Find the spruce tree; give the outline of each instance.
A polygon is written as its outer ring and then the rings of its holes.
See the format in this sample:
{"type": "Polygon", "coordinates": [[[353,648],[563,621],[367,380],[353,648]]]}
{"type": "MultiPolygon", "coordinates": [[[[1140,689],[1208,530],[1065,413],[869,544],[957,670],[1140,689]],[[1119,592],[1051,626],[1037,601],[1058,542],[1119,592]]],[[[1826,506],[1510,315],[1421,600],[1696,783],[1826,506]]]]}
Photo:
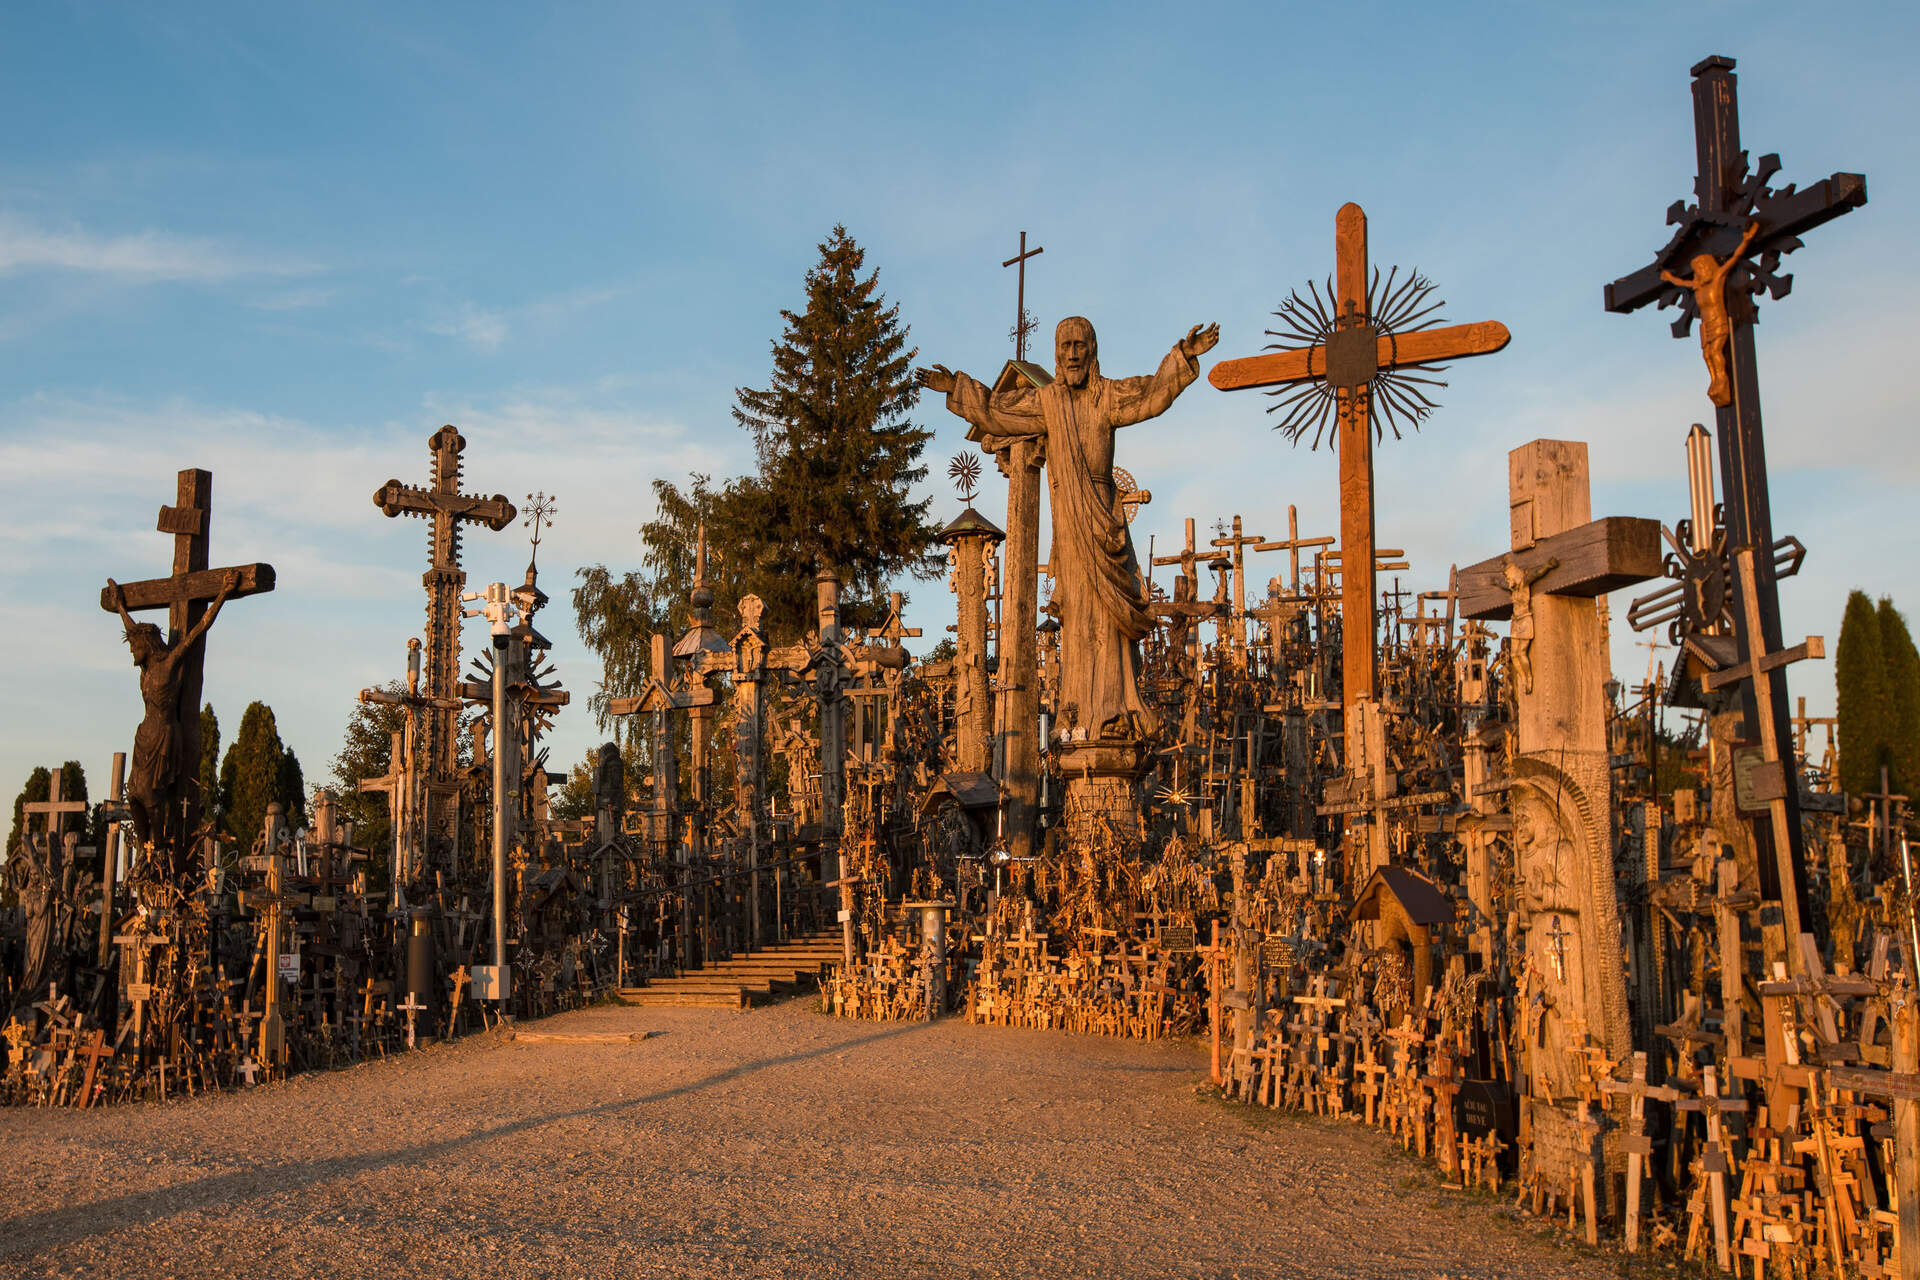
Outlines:
{"type": "Polygon", "coordinates": [[[727,522],[740,536],[726,544],[741,577],[749,578],[767,606],[763,624],[776,642],[795,638],[813,625],[814,577],[822,569],[834,569],[851,599],[876,600],[899,573],[931,578],[939,568],[930,554],[937,530],[926,520],[930,500],[911,501],[909,489],[927,475],[918,458],[933,433],[907,420],[917,400],[907,328],[878,291],[878,270],[862,276],[866,254],[838,224],[820,247],[820,262],[805,275],[805,310],[783,310],[784,334],[772,344],[773,370],[767,389],[737,388],[734,420],[754,438],[758,476],[727,488],[727,522]]]}
{"type": "MultiPolygon", "coordinates": [[[[354,824],[354,844],[372,852],[379,874],[385,875],[392,841],[391,822],[387,798],[379,793],[364,793],[359,790],[361,780],[385,775],[391,762],[392,734],[405,730],[405,707],[392,704],[356,702],[349,715],[342,745],[331,761],[332,782],[340,794],[339,817],[354,824]]],[[[406,692],[403,684],[396,680],[380,687],[394,696],[406,692]]]]}
{"type": "Polygon", "coordinates": [[[1886,753],[1893,793],[1914,796],[1920,784],[1920,658],[1903,616],[1894,608],[1890,598],[1882,597],[1877,610],[1882,651],[1886,666],[1887,706],[1886,753]]]}
{"type": "Polygon", "coordinates": [[[1887,728],[1889,708],[1887,670],[1879,617],[1870,598],[1858,589],[1849,594],[1840,633],[1835,664],[1839,769],[1842,789],[1855,797],[1879,790],[1879,771],[1886,758],[1887,728]]]}
{"type": "Polygon", "coordinates": [[[256,700],[246,708],[237,734],[222,763],[220,783],[222,810],[220,829],[245,850],[260,835],[268,803],[281,798],[285,752],[271,708],[256,700]]]}
{"type": "Polygon", "coordinates": [[[289,828],[297,830],[306,826],[306,816],[303,772],[297,757],[291,748],[286,748],[281,764],[274,796],[280,803],[289,828]]]}
{"type": "Polygon", "coordinates": [[[218,718],[209,702],[200,712],[202,755],[199,765],[198,781],[200,790],[202,821],[216,821],[219,815],[220,728],[218,718]]]}

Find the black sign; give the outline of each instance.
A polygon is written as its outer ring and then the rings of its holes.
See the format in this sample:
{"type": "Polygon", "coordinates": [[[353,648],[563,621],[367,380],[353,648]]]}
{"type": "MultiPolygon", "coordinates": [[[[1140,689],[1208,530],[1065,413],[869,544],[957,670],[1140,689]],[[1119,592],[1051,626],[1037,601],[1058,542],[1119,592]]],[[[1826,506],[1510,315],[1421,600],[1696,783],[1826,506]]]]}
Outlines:
{"type": "Polygon", "coordinates": [[[1262,961],[1268,968],[1287,968],[1293,965],[1295,958],[1292,940],[1283,936],[1273,935],[1263,939],[1261,946],[1262,961]]]}
{"type": "Polygon", "coordinates": [[[1477,1138],[1496,1131],[1507,1141],[1518,1140],[1518,1108],[1510,1087],[1503,1082],[1469,1080],[1462,1082],[1454,1100],[1456,1131],[1477,1138]]]}
{"type": "Polygon", "coordinates": [[[1160,945],[1163,952],[1170,955],[1183,955],[1193,953],[1196,949],[1196,931],[1192,925],[1169,925],[1162,928],[1160,934],[1160,945]]]}

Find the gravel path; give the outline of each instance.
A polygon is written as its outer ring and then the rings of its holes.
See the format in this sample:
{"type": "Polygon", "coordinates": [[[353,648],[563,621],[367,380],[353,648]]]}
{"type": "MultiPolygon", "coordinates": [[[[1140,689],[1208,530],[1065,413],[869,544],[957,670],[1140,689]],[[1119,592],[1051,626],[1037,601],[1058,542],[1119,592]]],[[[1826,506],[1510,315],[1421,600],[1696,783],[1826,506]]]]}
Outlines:
{"type": "Polygon", "coordinates": [[[90,1113],[0,1110],[0,1276],[492,1277],[759,1276],[1493,1277],[1614,1276],[1614,1262],[1544,1241],[1501,1208],[1444,1188],[1379,1134],[1348,1124],[1252,1114],[1198,1096],[1205,1061],[1194,1043],[1145,1044],[962,1025],[873,1024],[831,1020],[801,1000],[750,1013],[599,1007],[547,1020],[536,1030],[657,1030],[633,1044],[512,1044],[488,1037],[231,1095],[90,1113]]]}

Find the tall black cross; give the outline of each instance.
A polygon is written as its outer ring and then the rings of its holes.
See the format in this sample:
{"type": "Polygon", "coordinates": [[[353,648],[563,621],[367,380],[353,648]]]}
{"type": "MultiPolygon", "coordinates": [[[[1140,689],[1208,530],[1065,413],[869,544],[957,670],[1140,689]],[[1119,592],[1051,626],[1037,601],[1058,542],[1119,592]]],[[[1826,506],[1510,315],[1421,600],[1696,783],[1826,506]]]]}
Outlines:
{"type": "Polygon", "coordinates": [[[1791,184],[1777,191],[1769,184],[1781,168],[1778,155],[1763,155],[1752,170],[1740,145],[1734,59],[1715,55],[1692,67],[1697,159],[1694,205],[1672,204],[1666,220],[1679,229],[1652,262],[1605,287],[1605,307],[1624,314],[1650,304],[1681,307],[1672,332],[1683,339],[1700,313],[1695,292],[1666,278],[1684,274],[1696,257],[1737,258],[1724,280],[1726,312],[1731,325],[1726,348],[1727,404],[1716,404],[1727,545],[1731,554],[1750,553],[1752,571],[1734,575],[1734,630],[1745,678],[1741,696],[1749,735],[1762,738],[1770,761],[1769,786],[1785,803],[1755,825],[1774,853],[1759,859],[1763,897],[1797,907],[1800,920],[1808,920],[1796,766],[1786,680],[1773,661],[1782,649],[1767,477],[1753,331],[1758,296],[1764,291],[1777,301],[1789,292],[1793,276],[1779,273],[1780,258],[1802,246],[1799,235],[1866,203],[1865,176],[1839,172],[1802,190],[1791,184]]]}
{"type": "Polygon", "coordinates": [[[1027,232],[1020,231],[1020,251],[1013,257],[1003,262],[1003,268],[1018,266],[1017,303],[1016,324],[1012,332],[1016,345],[1016,361],[1024,361],[1024,346],[1027,334],[1036,326],[1024,307],[1024,277],[1026,259],[1044,253],[1044,247],[1036,247],[1029,251],[1026,246],[1027,232]]]}

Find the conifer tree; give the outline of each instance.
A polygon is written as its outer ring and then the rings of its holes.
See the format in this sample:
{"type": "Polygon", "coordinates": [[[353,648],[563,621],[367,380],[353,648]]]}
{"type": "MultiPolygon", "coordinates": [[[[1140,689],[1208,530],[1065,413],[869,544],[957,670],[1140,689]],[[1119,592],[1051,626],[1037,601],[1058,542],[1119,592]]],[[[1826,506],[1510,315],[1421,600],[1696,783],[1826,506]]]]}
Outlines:
{"type": "Polygon", "coordinates": [[[200,714],[202,754],[199,766],[198,782],[200,789],[202,821],[217,821],[219,811],[220,727],[218,717],[209,703],[204,705],[200,714]]]}
{"type": "Polygon", "coordinates": [[[282,759],[274,798],[280,802],[285,819],[290,829],[296,830],[306,826],[306,816],[303,771],[296,755],[289,746],[282,759]]]}
{"type": "MultiPolygon", "coordinates": [[[[364,793],[359,790],[360,781],[384,775],[391,765],[393,733],[405,731],[406,707],[397,704],[356,702],[349,716],[342,745],[331,762],[332,783],[340,793],[339,817],[354,824],[354,844],[372,851],[379,871],[384,874],[393,841],[388,798],[378,793],[364,793]]],[[[380,686],[386,694],[401,695],[406,689],[398,679],[380,686]]]]}
{"type": "Polygon", "coordinates": [[[927,519],[929,500],[911,501],[909,489],[927,475],[918,458],[933,433],[907,420],[917,400],[907,328],[878,291],[878,270],[862,276],[866,254],[839,224],[819,247],[820,261],[805,277],[805,310],[782,310],[785,332],[772,344],[773,370],[767,389],[738,388],[734,419],[754,440],[759,472],[752,482],[727,487],[728,527],[739,535],[723,544],[737,560],[734,573],[760,595],[767,607],[763,624],[776,641],[793,639],[812,626],[815,574],[825,567],[838,572],[850,599],[877,600],[897,574],[932,577],[938,565],[930,555],[936,531],[927,519]]]}
{"type": "Polygon", "coordinates": [[[1843,618],[1835,661],[1837,730],[1841,787],[1854,797],[1879,790],[1879,770],[1886,761],[1887,728],[1889,704],[1886,661],[1879,617],[1869,596],[1857,590],[1850,593],[1843,618]]]}
{"type": "Polygon", "coordinates": [[[1887,706],[1886,753],[1893,793],[1914,796],[1920,784],[1920,658],[1904,618],[1894,607],[1890,598],[1882,597],[1877,610],[1882,651],[1886,666],[1887,706]]]}
{"type": "Polygon", "coordinates": [[[278,735],[273,711],[265,703],[254,701],[245,710],[238,732],[221,765],[220,788],[222,811],[219,828],[245,849],[259,836],[269,802],[281,799],[286,751],[278,735]]]}

